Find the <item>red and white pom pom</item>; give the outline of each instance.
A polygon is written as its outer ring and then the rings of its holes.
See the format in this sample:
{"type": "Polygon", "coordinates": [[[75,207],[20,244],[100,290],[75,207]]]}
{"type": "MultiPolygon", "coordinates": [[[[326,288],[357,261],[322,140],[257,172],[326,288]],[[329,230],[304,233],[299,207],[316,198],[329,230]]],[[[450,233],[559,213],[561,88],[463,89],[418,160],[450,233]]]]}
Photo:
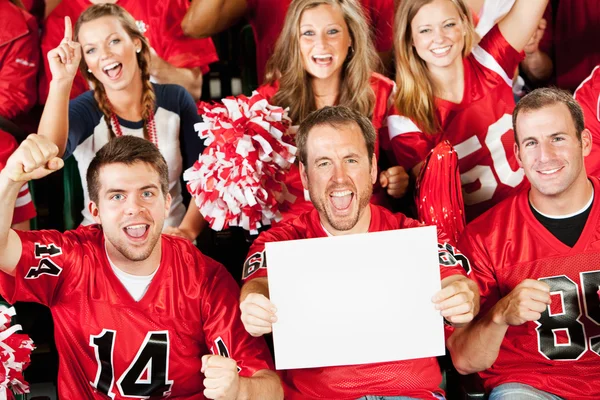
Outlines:
{"type": "Polygon", "coordinates": [[[199,106],[199,113],[203,116],[204,122],[196,124],[196,128],[206,147],[193,167],[184,172],[184,178],[200,212],[209,223],[212,229],[219,231],[230,226],[239,226],[253,234],[257,234],[260,227],[282,219],[278,205],[286,200],[294,201],[288,197],[282,177],[295,160],[296,148],[292,145],[293,138],[289,131],[291,120],[283,108],[270,105],[264,97],[256,91],[250,98],[243,95],[223,99],[221,104],[210,104],[204,103],[199,106]]]}
{"type": "Polygon", "coordinates": [[[464,207],[460,177],[458,166],[458,157],[452,145],[447,141],[442,141],[432,150],[424,162],[416,184],[415,197],[419,220],[428,225],[435,225],[444,232],[454,246],[465,227],[464,207]]]}
{"type": "Polygon", "coordinates": [[[29,392],[29,386],[24,379],[23,374],[24,369],[29,365],[31,352],[35,349],[33,342],[28,335],[15,333],[23,328],[19,325],[10,326],[11,317],[15,315],[15,310],[13,306],[9,308],[5,308],[0,311],[0,400],[9,399],[14,399],[14,394],[23,394],[29,392]]]}

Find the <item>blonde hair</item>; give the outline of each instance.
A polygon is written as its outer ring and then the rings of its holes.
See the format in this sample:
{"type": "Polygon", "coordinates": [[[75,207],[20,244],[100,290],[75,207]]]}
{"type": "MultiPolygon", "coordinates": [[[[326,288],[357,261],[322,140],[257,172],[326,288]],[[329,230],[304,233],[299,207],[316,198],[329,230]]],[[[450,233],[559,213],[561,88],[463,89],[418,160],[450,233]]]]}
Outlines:
{"type": "MultiPolygon", "coordinates": [[[[149,140],[148,125],[154,112],[156,97],[150,79],[149,64],[150,66],[150,47],[148,42],[144,35],[140,32],[135,20],[123,7],[115,4],[104,3],[93,5],[86,9],[79,17],[76,23],[74,33],[74,40],[78,42],[78,36],[81,26],[85,23],[107,16],[111,16],[117,18],[131,39],[139,39],[141,43],[141,51],[137,54],[137,61],[141,72],[142,86],[142,95],[141,99],[144,137],[149,140]]],[[[80,70],[84,77],[93,83],[94,89],[94,97],[99,107],[102,112],[111,137],[116,137],[111,122],[111,118],[113,111],[103,85],[93,74],[88,72],[88,68],[83,57],[80,64],[80,70]]]]}
{"type": "MultiPolygon", "coordinates": [[[[425,61],[421,59],[413,45],[413,39],[411,25],[413,19],[422,7],[433,2],[433,0],[402,0],[396,11],[394,25],[394,40],[396,71],[396,82],[398,89],[395,101],[395,105],[400,113],[414,121],[419,128],[425,132],[431,134],[439,131],[440,127],[435,113],[434,90],[425,61]]],[[[475,41],[475,33],[470,10],[462,0],[447,0],[452,2],[456,8],[466,31],[464,47],[462,51],[462,57],[468,56],[475,41]]]]}
{"type": "Polygon", "coordinates": [[[363,12],[362,6],[354,0],[294,0],[289,6],[282,31],[276,43],[274,51],[267,65],[266,81],[272,83],[279,79],[279,89],[272,100],[273,104],[290,108],[289,114],[294,123],[299,123],[317,108],[309,74],[305,70],[302,62],[299,42],[301,17],[304,11],[325,4],[340,7],[351,38],[352,46],[347,58],[343,65],[340,92],[338,104],[351,108],[370,118],[373,111],[375,100],[375,95],[370,85],[371,74],[378,68],[379,59],[371,40],[368,24],[363,12]]]}

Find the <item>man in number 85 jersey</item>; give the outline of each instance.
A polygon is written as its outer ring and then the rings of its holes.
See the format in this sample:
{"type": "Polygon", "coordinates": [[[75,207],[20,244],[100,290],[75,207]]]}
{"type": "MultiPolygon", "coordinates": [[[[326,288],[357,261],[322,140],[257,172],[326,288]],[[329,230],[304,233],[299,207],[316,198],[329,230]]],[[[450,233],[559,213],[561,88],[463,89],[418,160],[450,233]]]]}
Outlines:
{"type": "Polygon", "coordinates": [[[167,165],[159,150],[149,141],[131,135],[113,139],[97,153],[88,168],[89,210],[98,224],[63,233],[52,231],[17,232],[10,229],[12,209],[23,182],[43,177],[63,165],[57,156],[58,147],[41,135],[30,135],[8,160],[0,175],[0,292],[9,302],[22,301],[38,302],[48,306],[53,314],[57,347],[60,357],[58,388],[61,399],[113,399],[172,398],[189,400],[246,398],[259,399],[281,399],[283,394],[279,380],[270,369],[269,355],[265,343],[245,333],[237,305],[239,290],[233,279],[222,266],[201,254],[188,240],[160,234],[170,207],[167,165]]]}
{"type": "Polygon", "coordinates": [[[575,100],[566,92],[556,89],[538,89],[523,98],[514,110],[515,154],[531,184],[531,188],[504,201],[471,223],[465,231],[458,245],[471,261],[474,280],[478,282],[481,293],[481,314],[478,320],[466,328],[458,329],[449,341],[455,365],[461,373],[479,372],[492,400],[514,398],[549,399],[600,399],[600,204],[595,199],[595,192],[600,192],[600,180],[586,175],[584,159],[592,149],[591,131],[584,129],[583,112],[575,100]]]}

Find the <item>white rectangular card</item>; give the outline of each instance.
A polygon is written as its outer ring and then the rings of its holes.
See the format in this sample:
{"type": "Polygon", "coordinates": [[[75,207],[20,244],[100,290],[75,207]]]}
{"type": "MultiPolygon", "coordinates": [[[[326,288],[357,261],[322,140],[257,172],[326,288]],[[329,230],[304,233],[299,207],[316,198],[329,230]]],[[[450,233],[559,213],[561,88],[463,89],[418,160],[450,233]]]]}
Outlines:
{"type": "Polygon", "coordinates": [[[276,307],[278,320],[273,326],[276,369],[288,369],[361,364],[439,356],[445,354],[443,319],[431,301],[432,296],[441,289],[437,244],[436,227],[420,227],[408,229],[312,239],[266,243],[266,257],[268,266],[270,298],[276,307]]]}

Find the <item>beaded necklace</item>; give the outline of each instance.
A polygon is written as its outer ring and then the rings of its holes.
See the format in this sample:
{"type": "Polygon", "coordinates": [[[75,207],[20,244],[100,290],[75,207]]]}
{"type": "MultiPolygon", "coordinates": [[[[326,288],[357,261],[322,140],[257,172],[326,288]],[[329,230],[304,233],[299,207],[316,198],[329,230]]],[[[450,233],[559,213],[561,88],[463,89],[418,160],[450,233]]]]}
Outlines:
{"type": "MultiPolygon", "coordinates": [[[[151,112],[150,117],[146,125],[149,139],[158,149],[158,141],[157,134],[156,125],[153,112],[151,112]]],[[[111,112],[110,121],[116,136],[119,137],[123,136],[121,125],[118,120],[118,116],[114,113],[112,105],[107,99],[108,103],[110,106],[111,112]]]]}

